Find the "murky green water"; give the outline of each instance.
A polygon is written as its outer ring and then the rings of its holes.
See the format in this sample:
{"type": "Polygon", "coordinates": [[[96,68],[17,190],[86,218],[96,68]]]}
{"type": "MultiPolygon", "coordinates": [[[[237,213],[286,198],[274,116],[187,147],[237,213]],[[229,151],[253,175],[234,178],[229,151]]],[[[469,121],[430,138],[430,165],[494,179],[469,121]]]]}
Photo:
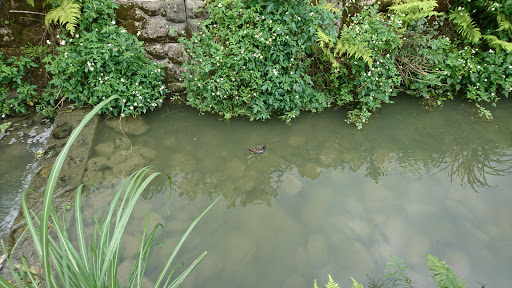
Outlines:
{"type": "MultiPolygon", "coordinates": [[[[154,165],[173,177],[172,200],[168,202],[168,189],[159,180],[147,191],[138,206],[126,236],[119,273],[126,276],[138,253],[140,236],[148,209],[152,211],[152,223],[164,223],[156,242],[165,242],[165,247],[157,247],[148,268],[150,282],[154,281],[172,250],[190,223],[221,193],[224,197],[195,229],[185,243],[178,259],[188,265],[206,249],[209,253],[185,282],[183,287],[312,287],[315,277],[323,284],[330,273],[344,288],[350,285],[350,275],[367,286],[368,276],[384,281],[385,260],[392,254],[404,258],[417,287],[435,287],[428,277],[425,254],[430,253],[445,261],[474,288],[480,280],[489,287],[509,287],[509,272],[512,265],[512,176],[512,105],[507,99],[494,111],[495,121],[488,122],[477,119],[470,105],[449,101],[441,111],[422,111],[414,100],[398,99],[396,103],[378,111],[361,131],[343,122],[346,111],[328,111],[317,114],[304,114],[289,126],[278,120],[261,123],[244,120],[219,121],[212,115],[198,116],[196,111],[183,105],[167,106],[145,117],[149,130],[141,136],[129,136],[132,145],[151,149],[132,149],[144,155],[146,165],[154,165]],[[250,156],[248,148],[269,144],[267,154],[250,156]]],[[[107,146],[123,135],[104,125],[96,142],[107,146]]],[[[90,202],[106,202],[102,189],[90,202]]],[[[112,177],[112,172],[102,172],[105,176],[112,177]]]]}
{"type": "Polygon", "coordinates": [[[5,239],[9,232],[11,226],[18,213],[21,201],[21,192],[27,188],[37,165],[37,150],[42,151],[51,132],[51,122],[38,116],[31,116],[23,119],[15,119],[6,133],[0,135],[0,235],[0,239],[5,239]]]}

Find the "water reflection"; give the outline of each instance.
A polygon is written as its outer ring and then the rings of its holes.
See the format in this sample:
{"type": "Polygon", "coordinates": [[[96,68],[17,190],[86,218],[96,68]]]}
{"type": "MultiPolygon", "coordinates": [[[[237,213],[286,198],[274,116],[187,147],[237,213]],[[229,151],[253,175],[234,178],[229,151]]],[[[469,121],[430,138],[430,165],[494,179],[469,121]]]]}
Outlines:
{"type": "Polygon", "coordinates": [[[487,180],[487,176],[505,176],[510,175],[512,168],[512,150],[508,147],[501,145],[471,145],[469,144],[465,147],[454,147],[446,154],[438,158],[433,167],[440,168],[440,171],[447,171],[452,181],[456,178],[461,182],[463,186],[469,185],[475,192],[482,189],[491,188],[487,180]]]}
{"type": "MultiPolygon", "coordinates": [[[[411,277],[424,280],[424,254],[429,253],[441,256],[462,276],[470,276],[496,287],[508,280],[498,274],[511,265],[509,251],[512,232],[509,204],[512,199],[508,188],[511,184],[512,123],[509,119],[511,105],[503,102],[492,123],[470,118],[475,115],[470,106],[451,102],[441,111],[422,111],[416,103],[405,99],[382,109],[361,132],[344,123],[345,112],[332,110],[317,114],[305,114],[288,126],[281,121],[253,122],[242,120],[220,121],[213,115],[197,116],[197,112],[184,106],[169,106],[145,118],[147,128],[123,130],[145,130],[140,136],[123,133],[105,124],[97,138],[96,163],[107,163],[99,175],[106,179],[114,177],[114,169],[136,169],[136,165],[153,165],[172,176],[174,200],[168,203],[168,189],[157,183],[145,192],[127,232],[121,271],[135,261],[140,242],[137,233],[143,225],[148,211],[151,207],[153,223],[164,223],[162,241],[170,252],[186,228],[217,194],[222,194],[225,202],[215,207],[188,239],[180,259],[189,264],[199,249],[208,249],[209,255],[197,269],[197,275],[187,280],[184,287],[222,287],[239,284],[244,287],[310,287],[312,279],[331,274],[344,283],[343,277],[352,276],[364,283],[365,274],[382,276],[385,260],[391,253],[405,258],[411,268],[411,277]],[[250,155],[248,148],[269,144],[266,154],[250,155]]],[[[151,269],[166,264],[157,259],[151,269]]],[[[88,214],[99,210],[86,204],[88,214]]],[[[101,192],[97,202],[103,203],[106,196],[101,192]]],[[[420,282],[417,287],[431,286],[420,282]]]]}
{"type": "MultiPolygon", "coordinates": [[[[198,193],[210,196],[222,192],[229,207],[263,204],[269,206],[278,195],[278,189],[283,185],[290,191],[300,190],[298,181],[291,171],[296,170],[300,176],[314,180],[320,177],[321,171],[326,169],[355,172],[364,171],[364,175],[378,184],[382,177],[397,171],[404,175],[419,180],[426,175],[441,173],[460,183],[463,187],[470,186],[474,192],[492,188],[486,179],[490,176],[507,176],[512,172],[512,144],[498,135],[504,131],[494,129],[499,120],[488,122],[471,119],[473,111],[462,105],[441,117],[438,112],[412,111],[398,105],[396,109],[388,107],[387,115],[377,115],[376,119],[361,131],[337,121],[339,111],[330,111],[315,115],[304,115],[290,126],[278,121],[270,121],[266,123],[248,123],[242,120],[219,121],[210,115],[199,117],[190,108],[182,106],[169,107],[146,118],[151,124],[148,132],[140,136],[128,136],[134,148],[129,150],[132,158],[139,154],[147,160],[143,164],[163,167],[173,178],[173,191],[192,200],[196,199],[198,193]],[[252,156],[246,148],[263,144],[269,143],[268,152],[252,156]],[[140,147],[156,150],[143,152],[140,147]],[[147,158],[144,154],[159,155],[147,158]]],[[[104,145],[109,142],[118,143],[124,135],[106,126],[98,141],[104,145]]],[[[160,191],[152,190],[145,193],[144,198],[150,199],[156,196],[160,191]]]]}

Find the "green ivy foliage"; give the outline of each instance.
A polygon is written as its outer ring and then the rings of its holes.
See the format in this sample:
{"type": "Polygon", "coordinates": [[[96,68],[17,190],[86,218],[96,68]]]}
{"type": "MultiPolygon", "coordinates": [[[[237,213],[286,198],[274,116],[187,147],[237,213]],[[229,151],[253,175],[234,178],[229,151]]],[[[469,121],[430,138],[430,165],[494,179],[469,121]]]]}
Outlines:
{"type": "Polygon", "coordinates": [[[236,116],[246,116],[253,120],[258,119],[263,120],[268,119],[274,114],[287,121],[299,115],[300,111],[319,111],[330,105],[331,101],[324,92],[314,88],[310,70],[312,49],[317,38],[316,31],[320,28],[332,37],[336,37],[336,27],[333,21],[339,16],[326,6],[312,5],[307,0],[262,1],[224,0],[216,0],[208,3],[209,18],[201,23],[201,31],[188,39],[181,38],[187,57],[185,65],[187,72],[183,74],[183,85],[187,88],[187,103],[203,112],[217,113],[227,119],[236,116]]]}
{"type": "Polygon", "coordinates": [[[22,113],[26,112],[26,104],[32,105],[37,95],[36,90],[37,86],[31,84],[26,81],[25,76],[27,69],[37,66],[30,57],[26,56],[13,57],[6,59],[5,58],[2,52],[0,52],[0,108],[1,118],[5,118],[9,115],[16,113],[22,113]],[[12,90],[16,92],[16,94],[11,96],[8,92],[12,90]]]}
{"type": "Polygon", "coordinates": [[[119,95],[121,99],[116,99],[103,107],[100,111],[117,116],[139,115],[160,106],[167,91],[166,87],[162,83],[164,72],[161,65],[156,64],[146,57],[142,44],[136,37],[127,33],[125,29],[116,25],[114,10],[118,6],[110,0],[81,0],[81,4],[83,8],[78,33],[72,36],[60,35],[56,55],[52,55],[44,59],[47,71],[53,76],[49,84],[46,98],[51,106],[41,106],[39,110],[48,112],[63,96],[76,105],[96,105],[112,95],[119,95]]]}

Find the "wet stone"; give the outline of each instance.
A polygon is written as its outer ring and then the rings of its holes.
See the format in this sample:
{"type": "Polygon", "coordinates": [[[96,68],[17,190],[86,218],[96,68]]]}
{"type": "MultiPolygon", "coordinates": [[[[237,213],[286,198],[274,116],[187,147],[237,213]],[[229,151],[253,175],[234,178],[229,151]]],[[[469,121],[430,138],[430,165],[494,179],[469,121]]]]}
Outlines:
{"type": "Polygon", "coordinates": [[[101,157],[110,157],[113,153],[115,146],[115,144],[111,142],[107,142],[95,146],[94,150],[95,150],[96,155],[100,156],[101,157]]]}
{"type": "Polygon", "coordinates": [[[122,136],[118,137],[117,137],[115,141],[115,149],[118,150],[125,150],[130,149],[131,145],[129,141],[126,137],[122,136]]]}
{"type": "Polygon", "coordinates": [[[285,174],[281,179],[282,183],[281,185],[281,189],[286,193],[290,195],[294,195],[298,193],[302,188],[302,184],[300,180],[294,175],[290,174],[285,174]]]}
{"type": "Polygon", "coordinates": [[[137,135],[141,135],[145,133],[149,128],[143,119],[136,118],[130,117],[125,117],[120,121],[117,119],[110,119],[104,122],[106,125],[120,132],[123,132],[126,134],[137,135]],[[122,131],[121,130],[120,126],[122,127],[122,131]]]}
{"type": "Polygon", "coordinates": [[[146,161],[149,161],[154,160],[157,154],[155,150],[146,147],[140,146],[133,146],[133,150],[142,156],[146,161]]]}
{"type": "Polygon", "coordinates": [[[96,186],[96,185],[100,184],[104,177],[103,172],[104,171],[88,170],[87,170],[84,175],[83,179],[83,183],[90,183],[96,186]]]}
{"type": "Polygon", "coordinates": [[[103,170],[108,167],[109,160],[107,158],[103,157],[94,157],[96,158],[92,158],[87,162],[88,166],[87,167],[89,171],[98,171],[103,170]]]}
{"type": "Polygon", "coordinates": [[[64,122],[66,123],[63,123],[54,128],[53,133],[53,138],[58,139],[63,139],[68,137],[71,133],[73,129],[72,125],[70,123],[64,122]]]}
{"type": "Polygon", "coordinates": [[[112,168],[113,174],[116,175],[121,175],[125,173],[131,173],[138,169],[144,168],[145,161],[138,153],[134,152],[121,151],[114,154],[111,159],[109,164],[112,168]]]}

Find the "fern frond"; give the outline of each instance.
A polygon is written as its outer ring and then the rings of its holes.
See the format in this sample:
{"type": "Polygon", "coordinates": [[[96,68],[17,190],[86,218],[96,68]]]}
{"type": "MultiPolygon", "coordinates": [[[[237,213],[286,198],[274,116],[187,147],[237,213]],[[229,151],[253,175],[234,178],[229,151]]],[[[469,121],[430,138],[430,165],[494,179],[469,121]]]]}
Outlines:
{"type": "Polygon", "coordinates": [[[488,42],[489,46],[497,50],[502,49],[506,50],[507,52],[511,52],[512,50],[512,43],[498,39],[496,36],[492,35],[483,35],[482,37],[488,42]]]}
{"type": "Polygon", "coordinates": [[[466,10],[461,9],[461,10],[454,11],[450,14],[449,18],[456,26],[456,31],[462,36],[467,39],[474,43],[478,42],[482,36],[480,30],[473,21],[473,20],[469,14],[466,10]]]}
{"type": "Polygon", "coordinates": [[[500,31],[504,30],[510,32],[508,33],[512,33],[512,23],[506,19],[506,15],[505,17],[502,13],[498,13],[497,20],[499,27],[496,31],[500,31]]]}
{"type": "Polygon", "coordinates": [[[317,38],[318,36],[317,42],[324,56],[328,58],[329,62],[331,62],[334,67],[338,67],[339,65],[338,61],[335,58],[335,56],[331,51],[334,45],[334,41],[331,37],[324,33],[319,29],[317,31],[317,38]]]}
{"type": "Polygon", "coordinates": [[[27,3],[33,7],[34,7],[34,0],[27,0],[27,3]]]}
{"type": "Polygon", "coordinates": [[[351,278],[353,282],[352,287],[350,288],[363,288],[363,285],[358,283],[357,283],[355,279],[351,277],[351,278]]]}
{"type": "Polygon", "coordinates": [[[346,53],[349,57],[353,57],[356,59],[362,58],[371,68],[373,61],[372,54],[372,50],[367,47],[367,43],[358,41],[353,39],[349,37],[345,34],[340,37],[337,42],[335,47],[334,54],[336,57],[340,57],[346,53]]]}
{"type": "Polygon", "coordinates": [[[394,2],[396,3],[388,8],[396,14],[403,16],[405,21],[408,22],[417,20],[421,18],[427,18],[433,16],[440,15],[444,14],[434,11],[438,6],[437,1],[413,1],[411,2],[404,2],[406,3],[398,2],[394,2]]]}
{"type": "Polygon", "coordinates": [[[322,30],[318,29],[317,32],[317,37],[318,37],[317,41],[320,47],[323,48],[330,48],[332,47],[334,42],[332,38],[323,32],[322,30]]]}
{"type": "Polygon", "coordinates": [[[328,275],[329,279],[328,283],[326,285],[325,284],[326,288],[339,288],[339,287],[338,283],[335,282],[330,275],[328,275]]]}
{"type": "Polygon", "coordinates": [[[322,8],[328,10],[330,12],[335,13],[340,12],[340,9],[336,8],[336,6],[332,3],[323,3],[322,6],[322,8]]]}
{"type": "Polygon", "coordinates": [[[462,277],[456,277],[452,271],[450,267],[445,264],[445,261],[439,261],[437,257],[427,254],[427,265],[431,267],[429,268],[434,274],[432,277],[435,281],[438,287],[462,288],[469,286],[463,283],[466,282],[462,280],[461,281],[462,277]]]}
{"type": "Polygon", "coordinates": [[[72,0],[64,0],[61,6],[50,10],[47,14],[45,18],[45,23],[47,26],[51,23],[56,23],[62,26],[65,25],[65,29],[67,30],[72,34],[74,34],[81,12],[80,10],[81,6],[80,4],[72,0]]]}
{"type": "Polygon", "coordinates": [[[412,279],[406,274],[407,266],[403,265],[404,260],[399,258],[395,256],[391,256],[385,266],[390,267],[385,271],[389,273],[386,276],[389,282],[391,282],[393,287],[406,288],[414,288],[412,279]]]}

